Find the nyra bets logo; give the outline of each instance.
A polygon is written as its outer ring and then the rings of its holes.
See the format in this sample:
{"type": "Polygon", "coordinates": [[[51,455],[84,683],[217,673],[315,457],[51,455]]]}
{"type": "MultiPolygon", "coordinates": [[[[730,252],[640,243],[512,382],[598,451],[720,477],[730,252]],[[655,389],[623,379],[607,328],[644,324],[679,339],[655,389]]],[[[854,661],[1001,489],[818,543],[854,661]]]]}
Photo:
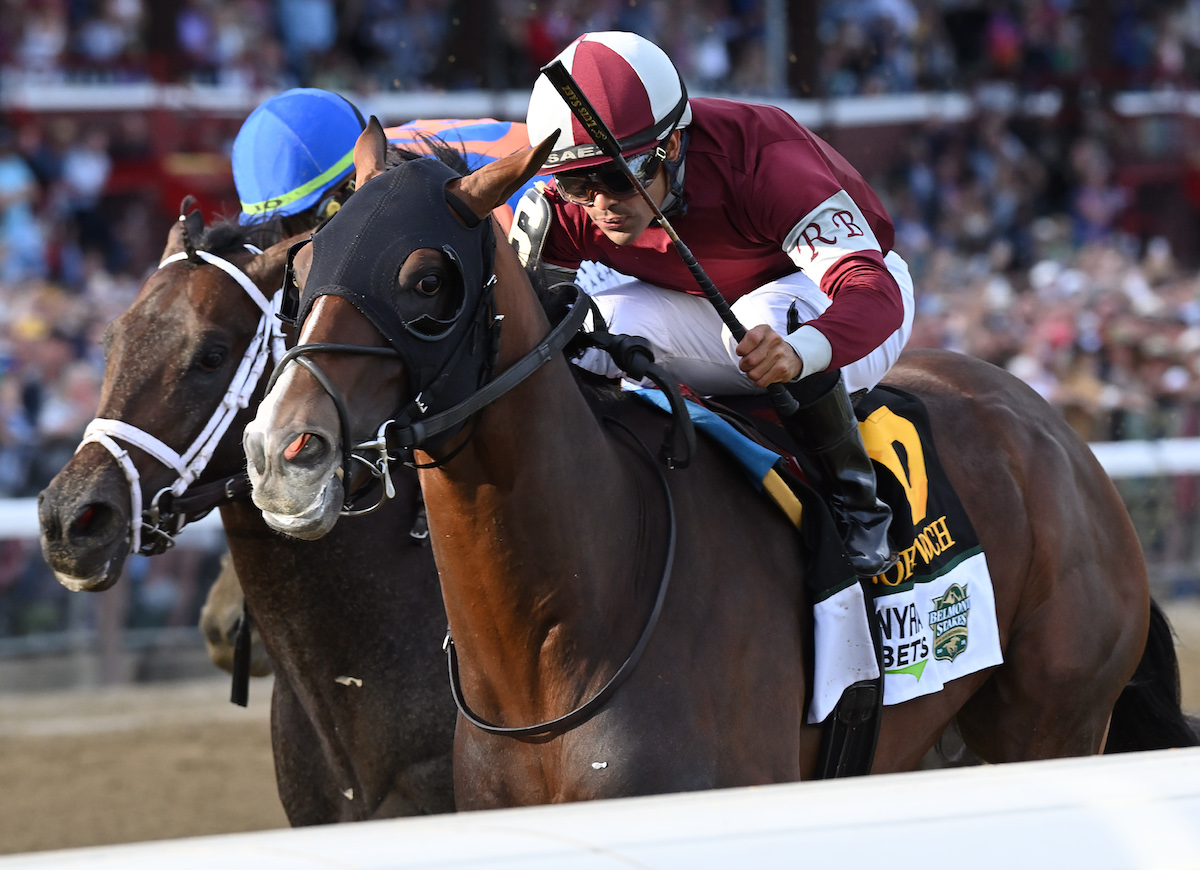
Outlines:
{"type": "Polygon", "coordinates": [[[940,660],[952,661],[966,649],[968,641],[968,617],[970,609],[970,598],[966,587],[954,583],[949,586],[943,595],[933,600],[933,608],[928,615],[928,625],[934,636],[934,657],[940,660]]]}

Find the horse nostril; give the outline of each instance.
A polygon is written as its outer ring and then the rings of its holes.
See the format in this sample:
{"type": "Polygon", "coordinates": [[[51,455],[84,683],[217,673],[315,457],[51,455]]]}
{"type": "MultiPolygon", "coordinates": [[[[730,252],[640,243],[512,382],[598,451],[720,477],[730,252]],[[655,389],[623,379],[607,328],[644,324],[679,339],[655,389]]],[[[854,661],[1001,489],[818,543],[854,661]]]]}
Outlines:
{"type": "Polygon", "coordinates": [[[310,433],[303,433],[284,449],[284,459],[290,462],[299,454],[308,443],[311,436],[310,433]]]}
{"type": "Polygon", "coordinates": [[[296,466],[312,468],[318,467],[326,458],[327,444],[321,435],[309,432],[298,434],[282,451],[283,460],[296,466]]]}
{"type": "Polygon", "coordinates": [[[73,527],[73,531],[80,534],[86,533],[91,526],[96,516],[97,512],[95,506],[87,506],[76,519],[73,527]]]}
{"type": "Polygon", "coordinates": [[[67,535],[70,540],[79,541],[86,541],[101,537],[115,528],[115,516],[111,508],[102,503],[91,503],[82,507],[76,514],[74,520],[67,526],[67,535]]]}

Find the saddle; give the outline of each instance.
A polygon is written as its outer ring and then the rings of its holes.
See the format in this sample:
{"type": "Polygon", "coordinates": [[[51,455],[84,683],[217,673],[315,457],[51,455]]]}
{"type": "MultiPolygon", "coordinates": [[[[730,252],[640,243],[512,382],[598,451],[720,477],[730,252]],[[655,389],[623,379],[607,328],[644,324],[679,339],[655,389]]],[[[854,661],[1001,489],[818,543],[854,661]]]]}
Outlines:
{"type": "MultiPolygon", "coordinates": [[[[878,656],[878,671],[883,673],[883,703],[891,705],[940,690],[945,682],[1002,662],[990,576],[975,529],[939,462],[926,409],[917,397],[893,387],[881,386],[860,397],[855,409],[867,451],[875,465],[878,494],[892,509],[891,538],[901,555],[895,567],[863,584],[867,593],[858,599],[859,582],[845,556],[842,541],[822,496],[807,482],[817,474],[781,424],[766,396],[705,398],[683,388],[693,423],[735,457],[753,483],[776,503],[799,529],[805,552],[805,579],[814,604],[816,624],[814,692],[808,704],[807,722],[825,724],[827,735],[837,730],[833,720],[847,711],[842,692],[852,698],[863,677],[864,656],[878,656]],[[857,644],[858,652],[848,655],[841,651],[857,644]]],[[[868,708],[878,703],[877,691],[873,698],[851,711],[863,720],[849,723],[849,730],[866,727],[871,745],[868,708]]],[[[666,403],[657,390],[634,390],[634,394],[665,409],[666,403]]]]}

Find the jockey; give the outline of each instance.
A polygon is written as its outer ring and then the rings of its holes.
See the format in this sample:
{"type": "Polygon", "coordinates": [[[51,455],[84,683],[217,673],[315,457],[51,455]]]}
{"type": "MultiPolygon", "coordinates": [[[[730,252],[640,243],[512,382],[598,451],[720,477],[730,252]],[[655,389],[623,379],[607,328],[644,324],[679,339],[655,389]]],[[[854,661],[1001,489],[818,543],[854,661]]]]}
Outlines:
{"type": "MultiPolygon", "coordinates": [[[[603,263],[632,279],[592,295],[613,332],[642,335],[650,341],[657,361],[677,379],[703,394],[757,394],[773,383],[785,383],[802,407],[788,427],[815,464],[854,569],[863,578],[881,574],[896,558],[887,536],[891,512],[876,495],[874,471],[859,432],[849,393],[872,389],[896,361],[912,330],[913,288],[906,263],[892,250],[894,228],[879,198],[845,159],[780,108],[718,99],[688,99],[681,77],[660,47],[630,32],[597,32],[581,35],[558,56],[619,142],[629,165],[749,331],[736,343],[633,185],[595,146],[551,82],[540,76],[532,90],[527,121],[529,140],[535,144],[561,131],[541,174],[554,176],[544,193],[552,216],[539,249],[543,264],[569,270],[590,259],[603,263]]],[[[586,369],[612,377],[620,375],[609,358],[592,349],[577,362],[586,369]]]]}

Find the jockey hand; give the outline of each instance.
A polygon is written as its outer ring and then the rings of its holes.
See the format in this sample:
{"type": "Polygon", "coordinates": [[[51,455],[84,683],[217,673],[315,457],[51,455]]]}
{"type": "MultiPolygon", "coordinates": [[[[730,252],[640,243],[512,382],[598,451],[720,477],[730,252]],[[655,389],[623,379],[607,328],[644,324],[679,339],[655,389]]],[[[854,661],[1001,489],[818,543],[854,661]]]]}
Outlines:
{"type": "Polygon", "coordinates": [[[764,388],[771,384],[791,381],[802,373],[802,361],[794,348],[770,326],[763,324],[750,329],[735,349],[740,356],[739,367],[757,387],[764,388]]]}

